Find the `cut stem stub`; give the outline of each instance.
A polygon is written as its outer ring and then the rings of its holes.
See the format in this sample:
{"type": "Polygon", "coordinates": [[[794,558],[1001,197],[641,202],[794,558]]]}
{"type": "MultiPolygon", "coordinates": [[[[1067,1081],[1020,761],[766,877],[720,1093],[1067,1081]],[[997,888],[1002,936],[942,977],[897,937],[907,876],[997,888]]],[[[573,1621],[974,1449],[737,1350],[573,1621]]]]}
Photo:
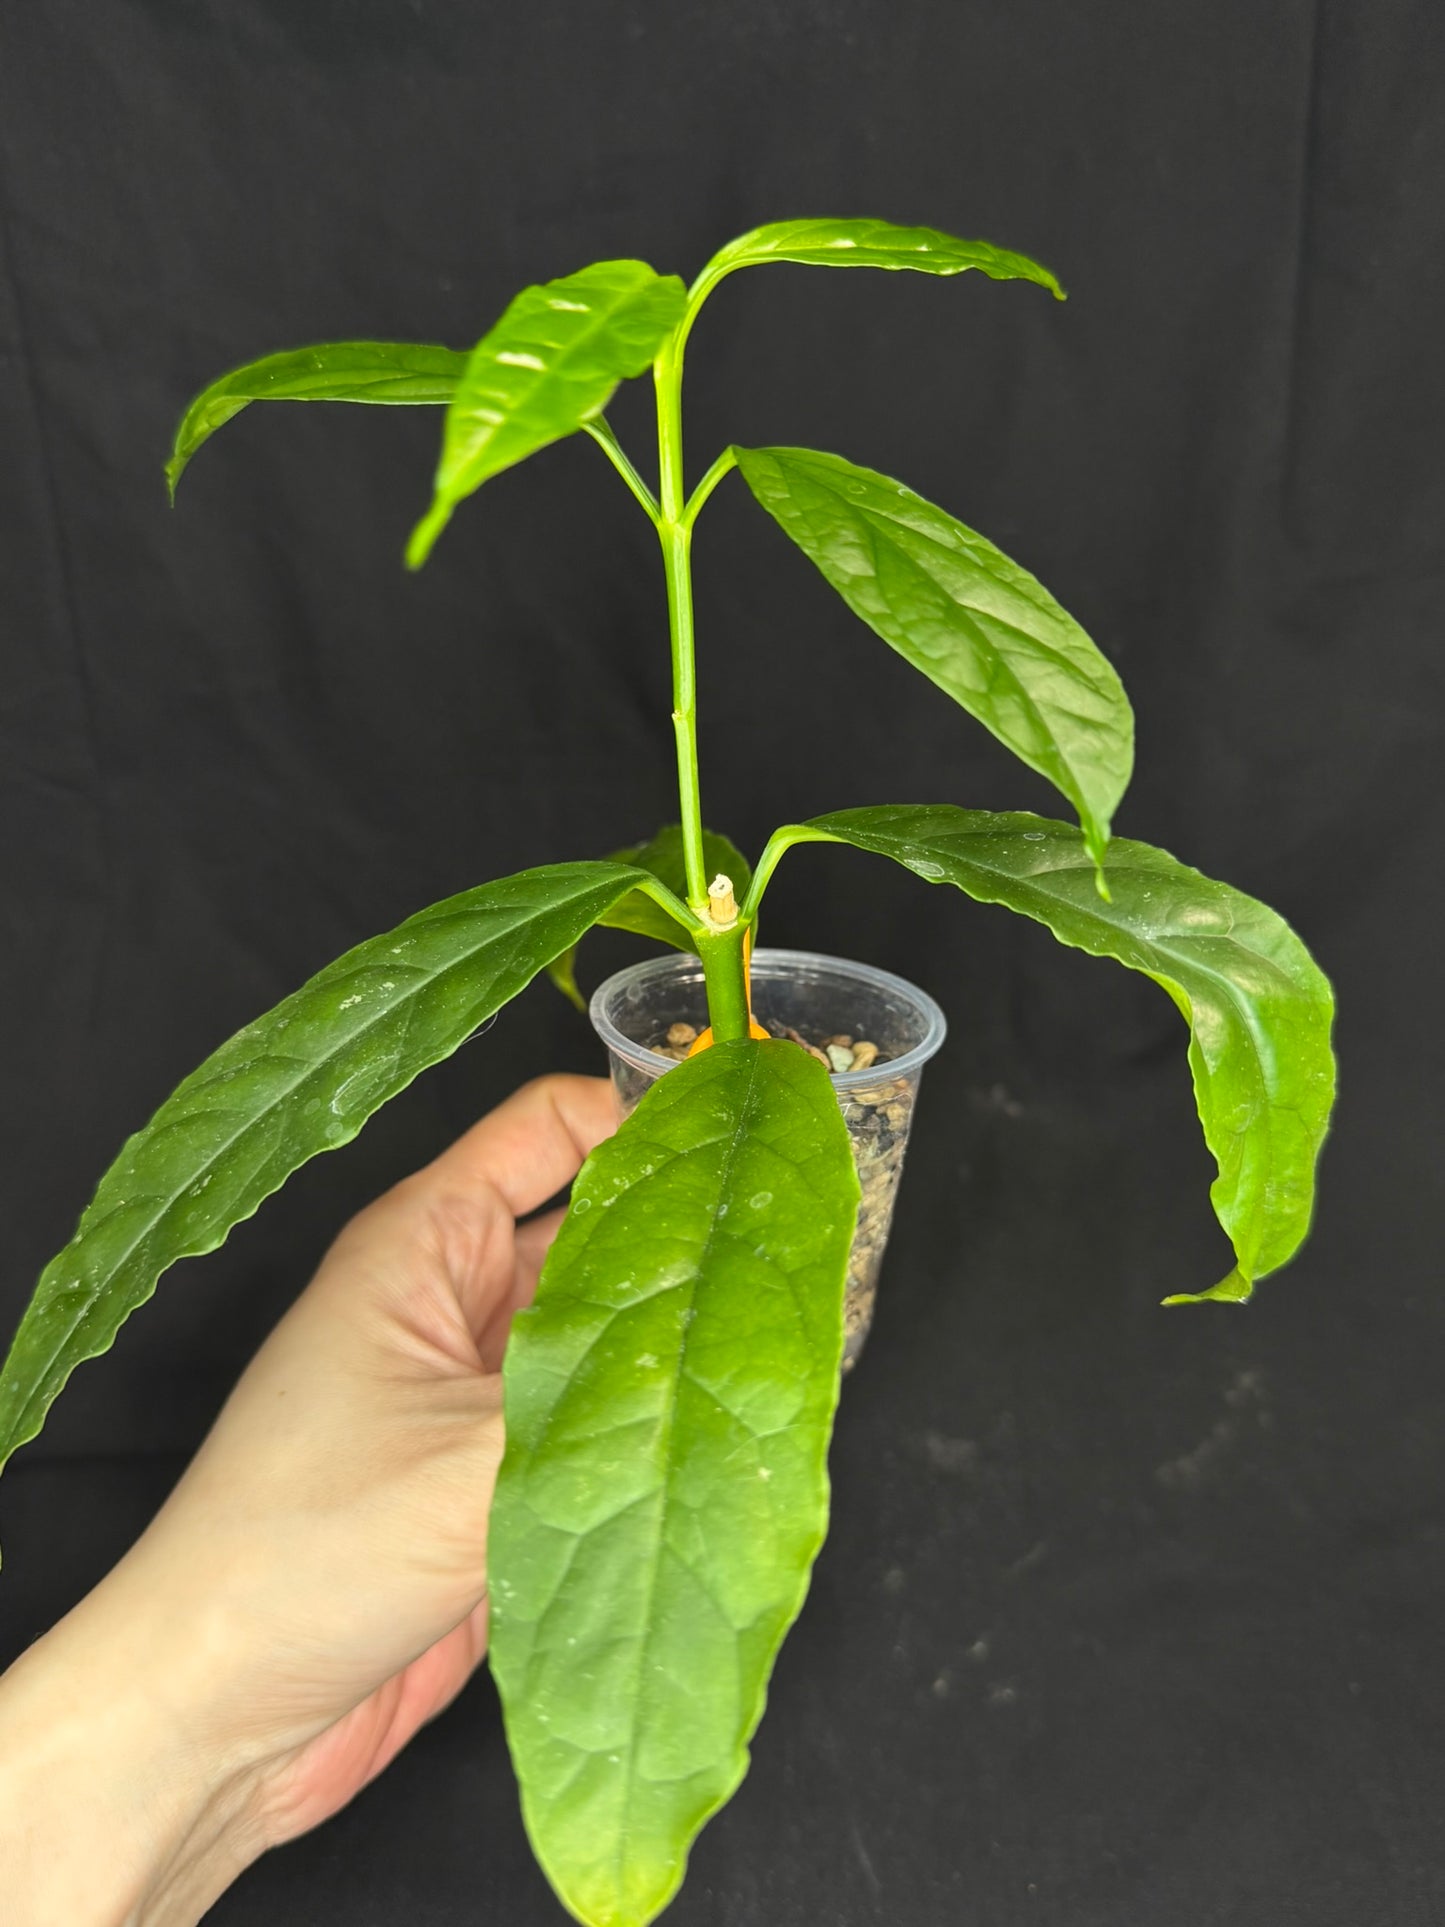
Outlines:
{"type": "Polygon", "coordinates": [[[729,927],[737,921],[738,907],[735,897],[732,880],[720,872],[708,887],[708,910],[711,921],[719,927],[729,927]]]}

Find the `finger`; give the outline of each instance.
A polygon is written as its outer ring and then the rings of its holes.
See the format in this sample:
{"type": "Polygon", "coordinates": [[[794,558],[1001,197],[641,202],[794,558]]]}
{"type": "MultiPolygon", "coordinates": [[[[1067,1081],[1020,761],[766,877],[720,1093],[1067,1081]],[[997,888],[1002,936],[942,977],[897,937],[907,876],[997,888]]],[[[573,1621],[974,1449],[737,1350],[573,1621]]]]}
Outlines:
{"type": "Polygon", "coordinates": [[[495,1186],[514,1215],[520,1215],[544,1203],[573,1178],[588,1153],[617,1128],[617,1113],[611,1085],[608,1079],[553,1074],[525,1086],[479,1122],[419,1175],[419,1183],[465,1190],[483,1181],[495,1186]]]}
{"type": "Polygon", "coordinates": [[[535,1292],[537,1278],[546,1255],[566,1214],[566,1207],[560,1207],[538,1216],[518,1226],[515,1235],[517,1290],[515,1302],[519,1305],[529,1303],[535,1292]]]}
{"type": "Polygon", "coordinates": [[[565,1208],[558,1208],[515,1228],[512,1270],[506,1295],[488,1307],[485,1320],[473,1330],[478,1354],[485,1369],[492,1372],[500,1371],[514,1313],[531,1304],[535,1294],[538,1276],[547,1251],[565,1214],[565,1208]]]}

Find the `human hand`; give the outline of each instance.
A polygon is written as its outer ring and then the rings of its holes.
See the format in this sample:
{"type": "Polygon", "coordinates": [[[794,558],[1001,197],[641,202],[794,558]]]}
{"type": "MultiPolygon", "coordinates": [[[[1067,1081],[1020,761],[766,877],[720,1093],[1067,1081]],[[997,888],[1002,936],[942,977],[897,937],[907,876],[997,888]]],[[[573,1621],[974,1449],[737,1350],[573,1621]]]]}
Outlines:
{"type": "Polygon", "coordinates": [[[503,1445],[500,1364],[513,1312],[528,1301],[560,1213],[516,1223],[564,1185],[617,1120],[606,1080],[554,1076],[526,1086],[423,1171],[394,1188],[345,1227],[312,1282],[254,1358],[174,1493],[121,1565],[0,1682],[0,1860],[16,1926],[189,1927],[247,1863],[339,1810],[462,1686],[486,1649],[486,1522],[503,1445]]]}

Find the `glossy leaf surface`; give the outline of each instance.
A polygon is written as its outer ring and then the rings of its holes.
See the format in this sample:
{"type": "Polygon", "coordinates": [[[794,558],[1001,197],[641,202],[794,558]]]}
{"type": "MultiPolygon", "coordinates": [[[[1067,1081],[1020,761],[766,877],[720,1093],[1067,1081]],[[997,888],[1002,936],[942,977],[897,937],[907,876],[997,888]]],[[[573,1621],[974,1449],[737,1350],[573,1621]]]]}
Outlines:
{"type": "Polygon", "coordinates": [[[834,455],[791,447],[733,450],[752,493],[863,621],[1024,761],[1054,784],[1079,812],[1094,858],[1102,862],[1111,817],[1133,771],[1133,715],[1118,675],[1086,633],[1038,581],[984,538],[895,480],[834,455]]]}
{"type": "Polygon", "coordinates": [[[458,503],[491,477],[601,415],[620,381],[645,370],[682,314],[686,295],[677,276],[660,277],[642,261],[621,260],[596,263],[567,277],[523,290],[473,351],[447,414],[432,507],[414,531],[406,557],[411,568],[421,566],[458,503]]]}
{"type": "Polygon", "coordinates": [[[901,226],[872,218],[812,218],[768,224],[743,235],[719,252],[704,271],[703,279],[713,281],[738,268],[781,261],[821,266],[911,269],[947,277],[973,268],[996,280],[1025,279],[1043,286],[1060,299],[1065,297],[1053,273],[1028,257],[983,241],[962,239],[928,227],[901,226]]]}
{"type": "Polygon", "coordinates": [[[691,1839],[742,1780],[775,1652],[801,1605],[827,1519],[826,1452],[839,1385],[844,1279],[859,1191],[845,1127],[825,1070],[785,1041],[720,1043],[665,1075],[583,1169],[532,1309],[516,1319],[505,1362],[507,1448],[490,1522],[491,1652],[533,1847],[561,1897],[588,1927],[642,1927],[677,1891],[691,1839]]]}
{"type": "Polygon", "coordinates": [[[530,870],[447,899],[345,954],[267,1014],[235,1035],[179,1086],[144,1129],[129,1139],[103,1179],[73,1238],[45,1270],[0,1375],[0,1462],[40,1430],[46,1412],[74,1366],[108,1349],[124,1319],[152,1294],[158,1276],[178,1259],[212,1250],[301,1164],[352,1139],[370,1116],[425,1068],[447,1056],[635,883],[638,872],[626,865],[583,862],[530,870]]]}
{"type": "Polygon", "coordinates": [[[467,352],[429,344],[354,341],[322,344],[273,354],[234,370],[209,385],[192,401],[180,424],[166,472],[172,496],[182,472],[196,451],[215,431],[254,401],[320,401],[399,405],[444,405],[450,402],[469,361],[467,352]]]}
{"type": "Polygon", "coordinates": [[[1333,1000],[1329,984],[1292,928],[1269,907],[1180,863],[1158,847],[1120,839],[1111,846],[1108,870],[1113,900],[1101,903],[1093,890],[1090,855],[1072,827],[1025,813],[993,814],[919,804],[844,811],[815,819],[808,828],[893,858],[930,882],[950,882],[980,901],[1000,903],[1045,924],[1062,942],[1148,974],[1167,991],[1190,1024],[1189,1060],[1204,1136],[1220,1170],[1210,1198],[1236,1253],[1236,1270],[1204,1295],[1238,1302],[1248,1297],[1253,1283],[1289,1260],[1306,1234],[1312,1210],[1315,1168],[1333,1103],[1335,1071],[1330,1042],[1333,1000]]]}
{"type": "MultiPolygon", "coordinates": [[[[632,932],[680,949],[695,949],[689,930],[650,897],[635,889],[596,921],[599,925],[632,932]]],[[[681,826],[673,825],[661,829],[651,840],[611,853],[608,860],[633,864],[657,877],[682,901],[686,901],[687,885],[681,826]]],[[[710,877],[720,872],[731,877],[740,900],[751,878],[751,866],[728,837],[703,829],[704,863],[710,877]]],[[[587,1007],[575,980],[576,945],[549,967],[549,977],[580,1010],[587,1007]]]]}

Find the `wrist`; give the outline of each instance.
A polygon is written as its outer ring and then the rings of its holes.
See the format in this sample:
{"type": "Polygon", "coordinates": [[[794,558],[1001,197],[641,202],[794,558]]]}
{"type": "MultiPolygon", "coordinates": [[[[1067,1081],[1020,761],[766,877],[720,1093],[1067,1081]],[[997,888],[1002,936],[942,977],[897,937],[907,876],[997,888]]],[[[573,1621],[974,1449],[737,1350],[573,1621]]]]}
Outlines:
{"type": "Polygon", "coordinates": [[[205,1722],[206,1642],[195,1627],[168,1625],[132,1583],[124,1564],[0,1680],[0,1860],[4,1870],[7,1920],[24,1927],[190,1927],[265,1845],[255,1820],[252,1771],[234,1760],[205,1722]]]}

